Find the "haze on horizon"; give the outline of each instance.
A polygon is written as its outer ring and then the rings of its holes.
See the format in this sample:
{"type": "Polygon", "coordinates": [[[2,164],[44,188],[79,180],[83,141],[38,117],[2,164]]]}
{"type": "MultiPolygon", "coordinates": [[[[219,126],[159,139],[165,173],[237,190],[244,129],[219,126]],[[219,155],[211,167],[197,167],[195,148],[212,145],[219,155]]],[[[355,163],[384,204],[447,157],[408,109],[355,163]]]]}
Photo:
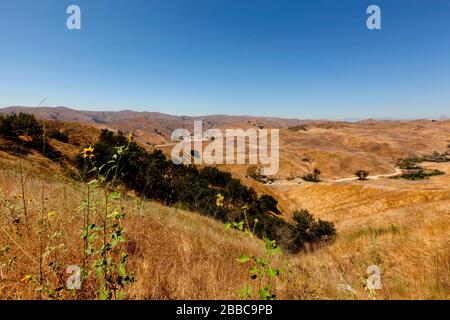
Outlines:
{"type": "Polygon", "coordinates": [[[450,2],[443,0],[434,0],[432,6],[423,1],[352,1],[340,2],[329,0],[307,1],[255,1],[196,0],[189,3],[180,0],[164,1],[117,0],[75,1],[82,9],[82,29],[70,31],[66,27],[66,9],[73,1],[44,0],[37,2],[18,0],[5,2],[0,13],[0,40],[3,45],[0,54],[1,77],[0,82],[0,107],[17,106],[36,106],[43,97],[48,97],[44,105],[63,106],[79,110],[114,111],[126,109],[137,111],[153,111],[177,115],[206,115],[215,114],[273,116],[285,118],[336,119],[397,119],[438,118],[450,111],[450,43],[448,37],[450,26],[450,2]],[[382,12],[382,30],[366,29],[366,9],[371,4],[380,5],[382,12]]]}

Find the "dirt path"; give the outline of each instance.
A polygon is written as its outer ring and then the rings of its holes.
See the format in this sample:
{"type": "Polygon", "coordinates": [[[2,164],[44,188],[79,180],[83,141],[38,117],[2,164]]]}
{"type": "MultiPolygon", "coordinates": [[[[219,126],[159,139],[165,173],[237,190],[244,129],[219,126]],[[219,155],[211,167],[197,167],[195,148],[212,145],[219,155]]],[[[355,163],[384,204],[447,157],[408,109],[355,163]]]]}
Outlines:
{"type": "MultiPolygon", "coordinates": [[[[370,180],[375,180],[381,178],[392,177],[402,173],[402,170],[398,168],[395,168],[395,172],[390,174],[386,174],[369,176],[365,179],[370,180]]],[[[353,177],[349,178],[345,178],[333,180],[329,180],[332,182],[334,182],[349,181],[358,180],[358,178],[356,177],[353,177]]]]}
{"type": "MultiPolygon", "coordinates": [[[[369,176],[365,179],[370,180],[376,180],[376,179],[392,177],[398,175],[402,173],[402,170],[398,168],[395,168],[395,173],[376,175],[369,176]]],[[[271,184],[269,185],[281,185],[285,186],[290,185],[297,185],[303,181],[301,178],[299,178],[289,181],[287,180],[279,180],[275,181],[271,184]]],[[[354,181],[358,180],[358,177],[353,177],[337,179],[321,180],[324,182],[339,182],[350,181],[354,181]]]]}

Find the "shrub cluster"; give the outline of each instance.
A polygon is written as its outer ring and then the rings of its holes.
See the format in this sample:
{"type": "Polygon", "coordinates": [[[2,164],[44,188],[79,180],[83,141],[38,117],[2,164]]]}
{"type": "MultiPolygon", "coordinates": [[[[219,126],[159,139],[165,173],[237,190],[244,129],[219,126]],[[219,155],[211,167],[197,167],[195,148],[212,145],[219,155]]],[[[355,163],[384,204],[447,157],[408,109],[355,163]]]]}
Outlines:
{"type": "Polygon", "coordinates": [[[446,173],[444,172],[436,169],[432,170],[427,170],[419,169],[417,170],[411,170],[408,172],[398,176],[394,177],[395,178],[401,178],[409,180],[420,180],[425,179],[429,177],[443,175],[446,173]]]}
{"type": "Polygon", "coordinates": [[[369,172],[365,170],[359,170],[355,171],[355,174],[359,180],[366,180],[369,175],[369,172]]]}
{"type": "Polygon", "coordinates": [[[450,160],[450,156],[446,153],[440,153],[436,151],[431,154],[427,155],[425,155],[422,157],[422,161],[433,162],[449,162],[450,160]]]}
{"type": "Polygon", "coordinates": [[[311,182],[320,182],[320,179],[321,171],[317,168],[313,170],[313,172],[305,174],[302,178],[304,181],[311,182]]]}
{"type": "Polygon", "coordinates": [[[416,157],[412,157],[410,158],[402,159],[398,159],[396,165],[398,168],[403,169],[409,170],[416,169],[420,169],[421,167],[417,164],[421,162],[421,159],[416,157]]]}
{"type": "MultiPolygon", "coordinates": [[[[116,134],[107,130],[103,130],[98,141],[94,146],[94,160],[84,159],[80,156],[77,160],[77,164],[87,175],[97,163],[106,164],[104,170],[108,170],[108,166],[118,147],[128,144],[128,150],[121,162],[118,172],[120,172],[118,179],[124,186],[137,192],[140,196],[159,201],[166,205],[175,206],[200,213],[207,216],[213,217],[223,222],[234,222],[245,221],[249,229],[253,230],[258,237],[273,239],[286,248],[297,250],[301,248],[304,242],[323,240],[323,237],[308,237],[301,241],[296,238],[299,234],[299,224],[290,224],[283,219],[276,217],[271,213],[279,213],[276,200],[269,195],[258,196],[254,190],[243,185],[239,180],[232,178],[231,174],[219,170],[213,167],[205,167],[200,169],[191,165],[176,165],[171,161],[166,159],[165,155],[159,150],[148,152],[122,133],[116,134]],[[219,195],[224,198],[218,204],[217,199],[219,195]]],[[[335,234],[330,229],[324,228],[330,237],[335,234]]]]}
{"type": "Polygon", "coordinates": [[[48,137],[51,138],[58,140],[64,143],[68,143],[69,141],[69,135],[65,132],[54,128],[50,130],[48,134],[48,137]]]}
{"type": "Polygon", "coordinates": [[[298,250],[304,247],[305,243],[315,243],[329,240],[335,236],[336,230],[333,223],[325,221],[319,219],[315,220],[312,214],[310,214],[307,210],[303,209],[302,210],[294,212],[293,219],[295,223],[293,226],[294,240],[291,246],[293,250],[298,250]]]}
{"type": "Polygon", "coordinates": [[[29,149],[33,149],[52,159],[59,157],[59,153],[52,149],[48,142],[43,125],[32,115],[23,113],[13,114],[5,116],[0,116],[0,134],[6,139],[14,143],[7,151],[19,154],[28,154],[29,149]]]}

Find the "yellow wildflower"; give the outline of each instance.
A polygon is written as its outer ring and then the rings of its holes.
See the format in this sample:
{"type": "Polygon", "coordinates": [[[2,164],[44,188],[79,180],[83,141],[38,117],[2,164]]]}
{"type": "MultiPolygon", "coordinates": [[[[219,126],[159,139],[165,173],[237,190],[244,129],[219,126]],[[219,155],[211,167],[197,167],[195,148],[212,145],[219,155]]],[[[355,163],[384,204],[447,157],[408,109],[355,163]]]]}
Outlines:
{"type": "Polygon", "coordinates": [[[116,220],[120,219],[122,217],[122,213],[121,215],[116,209],[111,215],[112,218],[116,220]]]}
{"type": "Polygon", "coordinates": [[[21,282],[23,282],[27,284],[33,279],[32,275],[25,275],[21,280],[21,282]]]}
{"type": "Polygon", "coordinates": [[[47,214],[50,219],[54,217],[56,214],[56,212],[55,211],[51,211],[47,213],[47,214]]]}
{"type": "Polygon", "coordinates": [[[94,148],[90,146],[88,147],[83,149],[82,153],[82,157],[85,159],[87,158],[92,159],[94,156],[93,151],[94,153],[94,148]]]}
{"type": "Polygon", "coordinates": [[[130,133],[128,133],[127,138],[127,140],[130,144],[134,139],[134,138],[132,134],[130,133]]]}
{"type": "Polygon", "coordinates": [[[217,195],[216,202],[216,206],[219,207],[223,207],[223,204],[224,198],[220,193],[218,194],[217,195]]]}

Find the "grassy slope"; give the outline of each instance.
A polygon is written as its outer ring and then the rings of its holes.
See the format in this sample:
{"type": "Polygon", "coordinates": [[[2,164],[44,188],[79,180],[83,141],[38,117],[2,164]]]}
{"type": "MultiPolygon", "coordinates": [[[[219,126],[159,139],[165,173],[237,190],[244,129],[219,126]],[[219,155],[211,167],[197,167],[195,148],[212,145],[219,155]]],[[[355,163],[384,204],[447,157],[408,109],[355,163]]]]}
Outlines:
{"type": "MultiPolygon", "coordinates": [[[[305,205],[316,202],[313,213],[336,221],[339,235],[334,244],[294,256],[288,256],[291,274],[276,285],[280,298],[299,299],[354,298],[366,299],[371,297],[364,287],[367,266],[377,264],[382,268],[384,289],[376,292],[376,297],[381,299],[450,298],[449,202],[444,193],[429,201],[421,201],[408,205],[411,194],[397,201],[396,194],[389,198],[386,192],[378,194],[370,188],[343,184],[325,193],[320,190],[297,193],[296,197],[305,196],[305,205]],[[356,296],[337,290],[337,284],[347,284],[356,290],[356,296]],[[399,203],[391,209],[375,210],[390,201],[399,203]],[[347,188],[360,196],[358,202],[351,201],[347,188]],[[361,193],[361,188],[370,190],[369,194],[361,193]],[[319,203],[326,204],[321,211],[319,203]],[[339,199],[340,192],[346,193],[339,199]],[[371,191],[374,196],[367,198],[371,191]]],[[[249,238],[238,232],[225,232],[222,224],[194,213],[165,207],[151,201],[141,201],[130,195],[122,204],[126,213],[125,225],[129,239],[130,267],[136,273],[137,281],[129,290],[129,298],[194,299],[238,298],[237,290],[242,288],[248,281],[247,268],[236,263],[235,258],[242,254],[263,254],[263,243],[259,240],[249,238]]],[[[55,211],[56,215],[50,221],[44,246],[65,245],[46,258],[44,265],[55,260],[64,271],[69,264],[80,264],[83,246],[80,237],[82,223],[81,214],[77,210],[85,193],[82,185],[66,178],[60,173],[59,166],[35,154],[29,155],[24,162],[25,189],[31,232],[27,233],[24,223],[21,200],[16,197],[21,194],[18,159],[2,152],[0,156],[0,247],[9,244],[10,252],[0,254],[1,271],[0,296],[4,299],[19,299],[36,298],[35,284],[20,282],[25,274],[36,274],[39,251],[38,217],[42,206],[42,187],[45,193],[45,212],[55,211]],[[12,223],[14,215],[22,219],[18,226],[12,223]],[[17,257],[9,267],[8,263],[12,257],[17,257]]],[[[65,277],[51,280],[64,285],[65,277]]],[[[52,278],[47,266],[45,276],[52,278]]]]}
{"type": "MultiPolygon", "coordinates": [[[[263,247],[261,241],[245,237],[244,234],[231,231],[225,232],[222,224],[197,214],[163,206],[155,202],[145,201],[130,196],[123,203],[124,210],[127,214],[125,225],[130,243],[131,269],[136,273],[137,281],[129,291],[130,298],[159,298],[163,299],[184,298],[189,299],[212,298],[238,298],[236,292],[247,278],[247,272],[235,261],[236,257],[244,253],[259,253],[263,247]]],[[[82,213],[77,211],[84,196],[82,184],[68,180],[57,174],[36,174],[33,163],[25,161],[25,189],[31,233],[27,233],[22,209],[20,175],[17,168],[10,169],[7,158],[14,159],[2,153],[1,158],[0,181],[1,207],[0,224],[3,228],[0,232],[0,246],[8,244],[11,248],[7,255],[0,256],[3,265],[14,255],[17,259],[10,268],[3,267],[0,297],[8,299],[24,299],[36,297],[32,290],[34,283],[26,284],[19,281],[27,274],[36,274],[38,269],[39,246],[38,221],[42,203],[42,187],[45,191],[45,212],[57,212],[49,222],[48,238],[45,242],[45,246],[56,246],[64,243],[64,248],[56,250],[55,254],[46,259],[45,265],[52,261],[57,261],[63,267],[82,262],[82,242],[80,237],[82,225],[82,213]],[[17,225],[11,223],[12,215],[18,215],[22,221],[17,225]],[[52,238],[58,231],[60,236],[52,238]]],[[[40,159],[44,164],[47,160],[40,159]]]]}
{"type": "MultiPolygon", "coordinates": [[[[357,182],[307,184],[291,187],[272,187],[281,195],[284,206],[292,208],[305,207],[321,219],[329,219],[335,222],[339,236],[335,244],[308,255],[304,263],[315,270],[316,278],[330,288],[333,282],[341,282],[350,284],[354,287],[361,287],[361,275],[371,263],[380,266],[383,272],[385,290],[382,294],[382,298],[445,298],[450,296],[450,176],[447,174],[421,181],[411,181],[392,179],[383,179],[361,182],[357,182]],[[329,265],[335,269],[331,274],[327,274],[329,265]]],[[[450,163],[426,165],[431,168],[437,168],[450,173],[450,163]]]]}

